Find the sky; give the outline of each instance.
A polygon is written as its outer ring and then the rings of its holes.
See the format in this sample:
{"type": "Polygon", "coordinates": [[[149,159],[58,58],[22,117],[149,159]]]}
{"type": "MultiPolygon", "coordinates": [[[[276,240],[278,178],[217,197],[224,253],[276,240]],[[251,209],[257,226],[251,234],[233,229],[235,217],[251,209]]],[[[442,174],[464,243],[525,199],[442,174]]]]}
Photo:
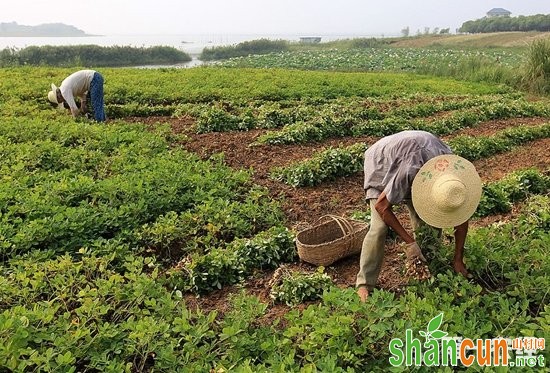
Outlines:
{"type": "Polygon", "coordinates": [[[90,34],[107,35],[261,34],[298,35],[308,36],[338,34],[345,35],[398,36],[405,27],[409,27],[411,36],[428,28],[450,29],[451,34],[466,21],[482,18],[492,7],[504,8],[512,12],[512,16],[542,14],[550,14],[550,0],[326,0],[96,0],[90,1],[48,0],[0,0],[3,4],[0,14],[0,22],[16,22],[23,25],[34,25],[59,22],[72,25],[90,34]]]}

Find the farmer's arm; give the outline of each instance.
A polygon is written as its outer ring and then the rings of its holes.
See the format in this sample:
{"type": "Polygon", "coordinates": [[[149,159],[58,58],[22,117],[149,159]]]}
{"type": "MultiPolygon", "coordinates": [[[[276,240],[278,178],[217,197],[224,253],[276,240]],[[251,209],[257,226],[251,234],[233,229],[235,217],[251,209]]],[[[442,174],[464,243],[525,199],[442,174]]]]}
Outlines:
{"type": "Polygon", "coordinates": [[[60,87],[61,94],[64,100],[69,106],[71,112],[74,118],[75,117],[76,118],[80,112],[74,98],[73,93],[71,89],[67,88],[62,86],[63,87],[60,87]]]}
{"type": "Polygon", "coordinates": [[[394,230],[399,236],[402,239],[408,244],[415,242],[411,235],[409,235],[392,211],[392,206],[386,196],[385,192],[382,192],[376,202],[375,207],[376,210],[382,218],[385,224],[394,230]]]}
{"type": "Polygon", "coordinates": [[[79,98],[81,103],[80,107],[80,111],[83,113],[85,113],[87,110],[86,94],[85,94],[79,98]]]}
{"type": "Polygon", "coordinates": [[[453,267],[456,273],[457,272],[468,278],[469,274],[465,266],[463,261],[464,247],[468,229],[469,222],[467,221],[456,227],[454,231],[455,243],[455,251],[453,263],[453,267]]]}

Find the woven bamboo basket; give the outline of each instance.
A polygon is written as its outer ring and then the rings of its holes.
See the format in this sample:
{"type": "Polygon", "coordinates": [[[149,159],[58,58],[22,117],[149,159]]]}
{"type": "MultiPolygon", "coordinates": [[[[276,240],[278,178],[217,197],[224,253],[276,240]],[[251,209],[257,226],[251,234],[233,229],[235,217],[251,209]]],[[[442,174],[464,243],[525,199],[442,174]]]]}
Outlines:
{"type": "Polygon", "coordinates": [[[362,247],[362,243],[368,229],[368,224],[364,222],[333,215],[324,215],[314,225],[300,231],[296,237],[296,243],[298,254],[301,260],[319,266],[328,266],[343,258],[360,252],[362,247]]]}

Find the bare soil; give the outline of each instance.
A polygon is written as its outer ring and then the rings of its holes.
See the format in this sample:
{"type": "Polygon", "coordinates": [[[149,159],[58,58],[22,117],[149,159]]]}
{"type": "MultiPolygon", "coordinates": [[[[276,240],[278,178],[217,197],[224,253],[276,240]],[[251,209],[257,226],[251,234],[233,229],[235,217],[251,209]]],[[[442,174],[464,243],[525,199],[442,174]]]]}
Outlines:
{"type": "MultiPolygon", "coordinates": [[[[223,153],[226,164],[234,169],[252,169],[254,182],[267,188],[273,198],[281,200],[288,226],[293,227],[303,222],[312,223],[325,214],[348,216],[355,211],[364,211],[368,209],[363,197],[362,180],[361,173],[329,182],[313,187],[295,188],[269,178],[270,171],[273,167],[282,166],[311,157],[314,153],[330,147],[346,146],[359,142],[374,143],[378,138],[368,137],[330,139],[324,142],[295,145],[266,146],[250,146],[266,130],[253,130],[245,132],[238,132],[195,134],[191,131],[193,122],[191,118],[177,118],[149,117],[147,118],[132,118],[125,120],[151,124],[168,123],[176,134],[187,134],[187,139],[181,142],[180,146],[204,159],[208,158],[217,153],[223,153]]],[[[535,167],[542,170],[550,166],[550,139],[542,139],[517,148],[508,153],[498,155],[474,162],[483,181],[492,181],[500,178],[511,171],[528,167],[535,167]]],[[[244,288],[248,292],[256,295],[269,306],[263,321],[268,323],[286,313],[290,307],[272,304],[269,294],[269,284],[273,271],[258,273],[242,285],[224,288],[202,297],[186,295],[187,306],[200,308],[204,312],[215,310],[222,312],[227,308],[227,297],[244,288]]],[[[401,293],[408,283],[404,257],[400,242],[388,239],[386,245],[386,255],[378,285],[381,288],[401,293]]],[[[517,118],[487,122],[474,128],[466,129],[446,138],[464,134],[472,136],[489,135],[506,128],[522,125],[536,125],[548,121],[543,118],[517,118]]],[[[359,264],[359,259],[356,255],[337,262],[325,270],[341,288],[353,287],[359,264]]],[[[487,225],[496,221],[509,219],[513,214],[494,216],[472,222],[474,226],[487,225]]],[[[410,229],[408,216],[402,207],[397,214],[406,229],[410,229]]],[[[293,263],[290,267],[304,271],[313,271],[314,267],[306,263],[293,263]]]]}

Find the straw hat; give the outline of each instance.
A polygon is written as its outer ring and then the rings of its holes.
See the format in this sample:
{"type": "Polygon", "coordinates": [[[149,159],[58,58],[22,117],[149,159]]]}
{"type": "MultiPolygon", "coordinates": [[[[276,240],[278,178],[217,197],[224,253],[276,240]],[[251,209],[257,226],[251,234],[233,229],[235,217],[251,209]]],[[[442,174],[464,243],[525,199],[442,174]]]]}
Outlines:
{"type": "Polygon", "coordinates": [[[48,92],[48,101],[49,99],[52,104],[59,104],[59,102],[57,100],[57,88],[53,82],[51,86],[52,90],[48,92]]]}
{"type": "Polygon", "coordinates": [[[55,84],[51,83],[51,91],[49,91],[47,97],[50,102],[54,104],[60,104],[57,99],[57,88],[55,84]]]}
{"type": "Polygon", "coordinates": [[[458,226],[468,220],[474,213],[480,201],[482,189],[482,184],[479,176],[473,164],[464,158],[451,154],[447,154],[435,157],[426,162],[414,178],[411,192],[413,205],[420,218],[428,224],[437,228],[445,228],[458,226]]]}

